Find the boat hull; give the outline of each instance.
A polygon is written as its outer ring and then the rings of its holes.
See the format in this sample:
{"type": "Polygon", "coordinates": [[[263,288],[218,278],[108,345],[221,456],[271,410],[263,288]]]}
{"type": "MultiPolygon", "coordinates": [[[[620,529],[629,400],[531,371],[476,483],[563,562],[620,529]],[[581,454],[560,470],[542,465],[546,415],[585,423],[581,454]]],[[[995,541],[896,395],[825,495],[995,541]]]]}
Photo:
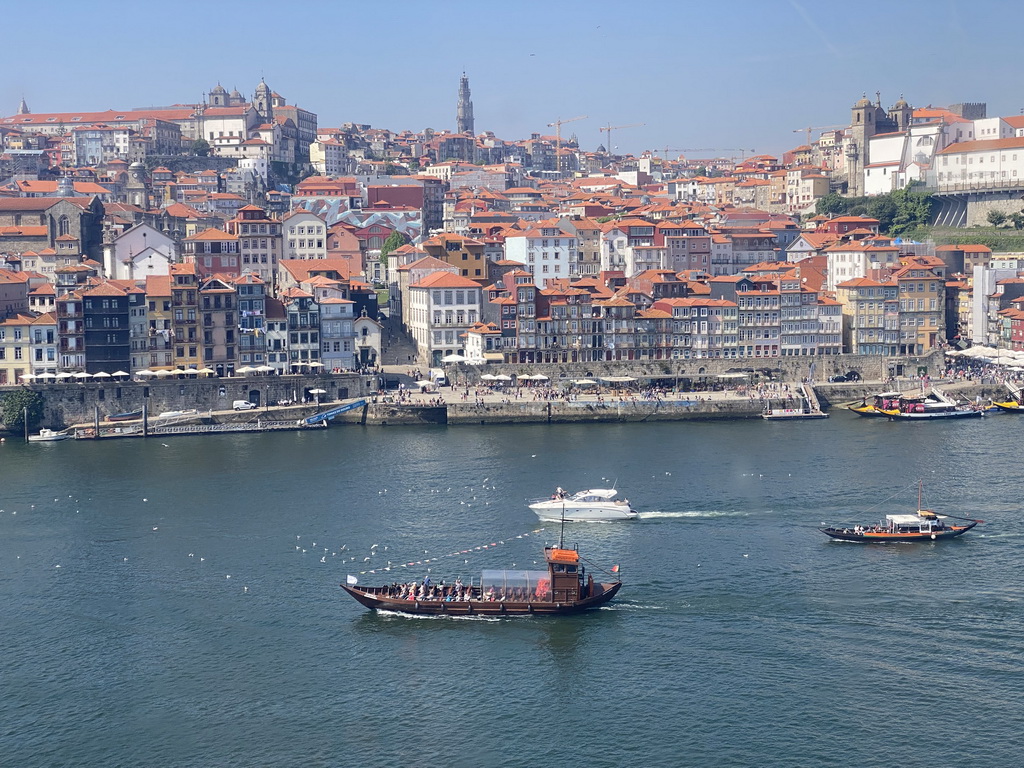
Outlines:
{"type": "Polygon", "coordinates": [[[128,421],[138,420],[142,418],[143,411],[137,411],[114,414],[106,417],[105,421],[111,422],[128,421]]]}
{"type": "Polygon", "coordinates": [[[962,526],[951,526],[939,531],[919,533],[894,533],[886,531],[856,531],[852,528],[840,528],[834,527],[820,528],[819,530],[833,539],[863,543],[906,542],[933,541],[958,537],[978,525],[976,520],[962,526]]]}
{"type": "Polygon", "coordinates": [[[911,412],[907,413],[901,412],[890,414],[890,418],[894,420],[917,420],[978,418],[983,417],[985,411],[969,409],[967,410],[945,411],[939,411],[932,413],[926,412],[911,412]]]}
{"type": "Polygon", "coordinates": [[[1019,403],[1015,401],[997,402],[993,401],[992,405],[999,410],[1004,412],[1019,413],[1024,413],[1024,407],[1019,403]]]}
{"type": "Polygon", "coordinates": [[[476,600],[460,601],[429,600],[411,601],[386,596],[380,587],[361,588],[342,583],[341,587],[361,604],[371,610],[396,612],[411,615],[448,616],[527,616],[532,615],[549,616],[568,615],[596,608],[610,601],[621,588],[621,582],[594,584],[601,589],[598,593],[585,599],[567,603],[558,603],[542,601],[525,602],[476,600]]]}
{"type": "Polygon", "coordinates": [[[893,410],[876,408],[873,406],[868,405],[866,406],[849,406],[847,409],[863,417],[888,418],[900,412],[893,410]]]}
{"type": "Polygon", "coordinates": [[[559,522],[563,519],[567,522],[602,522],[638,519],[640,514],[627,505],[587,506],[574,507],[542,503],[532,504],[529,506],[542,521],[559,522]]]}
{"type": "Polygon", "coordinates": [[[786,410],[775,410],[762,413],[762,418],[766,420],[798,420],[819,419],[828,418],[829,414],[822,412],[806,412],[786,410]]]}

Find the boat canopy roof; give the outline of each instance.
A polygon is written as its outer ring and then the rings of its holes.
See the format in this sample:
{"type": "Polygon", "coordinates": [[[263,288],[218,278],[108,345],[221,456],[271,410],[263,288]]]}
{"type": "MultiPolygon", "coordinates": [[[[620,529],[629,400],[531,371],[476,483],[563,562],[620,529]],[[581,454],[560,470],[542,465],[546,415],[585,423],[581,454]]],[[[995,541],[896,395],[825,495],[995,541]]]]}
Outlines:
{"type": "Polygon", "coordinates": [[[898,525],[910,525],[922,523],[922,519],[917,515],[913,514],[896,514],[892,515],[886,515],[886,520],[898,525]]]}
{"type": "Polygon", "coordinates": [[[611,499],[617,495],[617,490],[613,489],[589,489],[587,490],[579,491],[573,498],[577,500],[611,499]]]}

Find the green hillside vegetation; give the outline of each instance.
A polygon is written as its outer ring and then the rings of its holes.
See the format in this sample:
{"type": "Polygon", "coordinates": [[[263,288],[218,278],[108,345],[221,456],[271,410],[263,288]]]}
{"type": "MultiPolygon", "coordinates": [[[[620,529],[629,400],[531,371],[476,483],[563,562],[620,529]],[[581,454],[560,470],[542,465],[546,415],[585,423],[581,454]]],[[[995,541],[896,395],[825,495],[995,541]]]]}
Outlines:
{"type": "Polygon", "coordinates": [[[934,202],[933,196],[917,191],[916,185],[911,185],[906,188],[884,195],[848,198],[833,192],[824,196],[817,201],[816,212],[822,215],[836,215],[865,216],[879,220],[879,229],[882,234],[892,237],[906,237],[909,233],[927,226],[931,218],[934,202]]]}

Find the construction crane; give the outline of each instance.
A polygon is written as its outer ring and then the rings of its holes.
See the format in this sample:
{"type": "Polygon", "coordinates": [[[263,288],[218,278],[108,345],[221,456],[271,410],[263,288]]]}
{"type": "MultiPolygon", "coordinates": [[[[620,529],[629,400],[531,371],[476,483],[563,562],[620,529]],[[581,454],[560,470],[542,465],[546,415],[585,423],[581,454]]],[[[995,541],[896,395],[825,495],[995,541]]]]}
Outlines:
{"type": "Polygon", "coordinates": [[[556,128],[556,168],[559,178],[561,178],[561,156],[560,149],[561,145],[560,132],[561,126],[568,123],[589,118],[585,115],[563,120],[559,119],[546,125],[556,128]]]}
{"type": "Polygon", "coordinates": [[[608,154],[610,155],[614,154],[614,147],[612,143],[612,131],[622,129],[634,127],[641,127],[645,125],[645,123],[636,123],[617,126],[608,125],[599,127],[599,131],[607,133],[607,146],[608,154]]]}
{"type": "Polygon", "coordinates": [[[820,131],[840,129],[846,127],[841,125],[831,125],[829,126],[810,126],[799,129],[795,129],[792,131],[797,133],[804,132],[806,133],[806,145],[810,148],[811,142],[811,135],[812,131],[820,131]]]}

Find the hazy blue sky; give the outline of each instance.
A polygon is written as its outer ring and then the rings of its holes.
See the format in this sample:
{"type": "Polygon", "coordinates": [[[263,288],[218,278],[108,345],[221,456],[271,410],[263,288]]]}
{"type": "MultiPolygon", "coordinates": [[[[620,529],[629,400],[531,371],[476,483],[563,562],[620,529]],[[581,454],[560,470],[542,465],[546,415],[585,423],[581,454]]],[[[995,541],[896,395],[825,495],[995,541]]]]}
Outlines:
{"type": "Polygon", "coordinates": [[[600,125],[647,124],[613,133],[621,152],[649,148],[741,148],[776,153],[803,142],[795,128],[848,123],[850,107],[865,91],[888,106],[903,93],[913,106],[984,100],[991,114],[1018,114],[1022,111],[1020,38],[1024,31],[1024,3],[1014,0],[896,0],[850,3],[822,0],[617,1],[495,2],[444,0],[297,3],[250,0],[151,2],[51,0],[41,16],[26,5],[19,21],[6,11],[0,87],[0,114],[13,114],[23,93],[34,112],[95,110],[198,101],[216,82],[250,95],[261,76],[284,97],[318,114],[320,126],[355,121],[393,129],[454,128],[458,79],[464,68],[471,78],[477,131],[492,130],[502,138],[522,138],[560,117],[590,116],[563,128],[565,135],[575,131],[586,150],[603,142],[600,125]]]}

